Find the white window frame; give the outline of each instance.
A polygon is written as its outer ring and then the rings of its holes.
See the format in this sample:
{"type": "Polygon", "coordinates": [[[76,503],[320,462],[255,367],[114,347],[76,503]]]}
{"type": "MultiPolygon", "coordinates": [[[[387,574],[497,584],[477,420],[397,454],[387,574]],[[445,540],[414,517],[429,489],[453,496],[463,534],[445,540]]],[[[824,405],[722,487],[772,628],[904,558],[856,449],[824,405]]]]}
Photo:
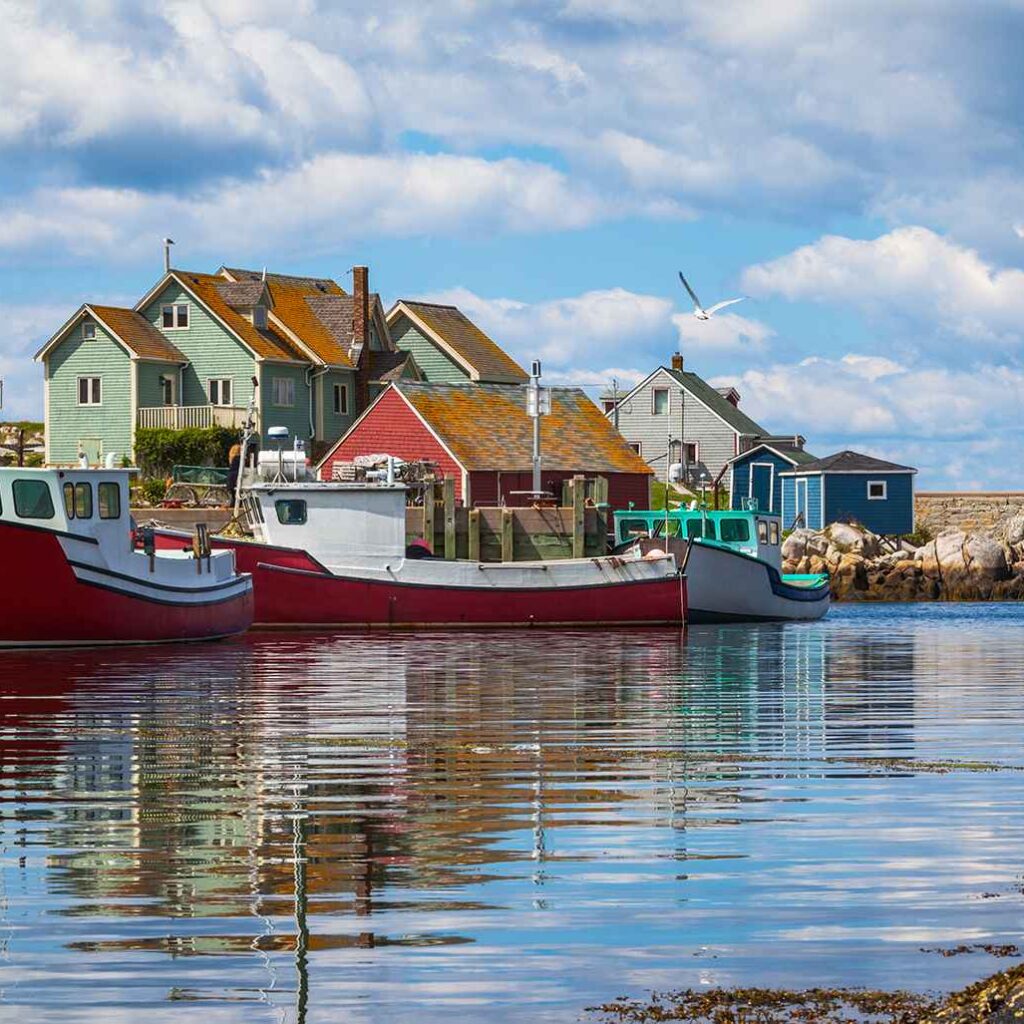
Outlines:
{"type": "Polygon", "coordinates": [[[262,305],[255,305],[252,311],[252,320],[255,327],[260,330],[267,330],[267,308],[262,305]]]}
{"type": "Polygon", "coordinates": [[[102,376],[79,376],[77,379],[77,393],[76,391],[77,404],[82,407],[102,406],[102,376]],[[82,381],[95,382],[87,385],[87,400],[82,402],[82,381]],[[99,397],[94,400],[94,395],[98,392],[99,397]]]}
{"type": "Polygon", "coordinates": [[[224,377],[220,378],[207,378],[207,393],[209,405],[219,407],[231,407],[234,397],[233,377],[224,377]],[[223,384],[228,383],[229,400],[227,402],[223,401],[223,384]],[[213,384],[217,384],[217,400],[214,400],[213,389],[213,384]]]}
{"type": "Polygon", "coordinates": [[[288,377],[274,377],[272,385],[272,403],[274,407],[283,408],[291,408],[295,406],[295,382],[294,378],[288,377]],[[282,383],[288,386],[284,389],[289,393],[290,401],[280,401],[280,387],[282,383]]]}
{"type": "Polygon", "coordinates": [[[187,330],[191,322],[191,317],[190,302],[178,303],[165,304],[161,305],[160,324],[161,329],[166,330],[187,330]],[[171,326],[166,326],[166,315],[169,310],[171,314],[171,326]],[[184,323],[181,322],[181,310],[185,310],[184,319],[184,323]]]}
{"type": "Polygon", "coordinates": [[[642,442],[637,441],[635,442],[627,442],[632,449],[636,452],[636,454],[642,458],[642,442]]]}
{"type": "Polygon", "coordinates": [[[177,383],[175,374],[168,373],[159,375],[159,381],[161,392],[161,401],[165,407],[172,407],[177,404],[176,399],[177,383]],[[170,401],[167,400],[167,393],[165,389],[165,384],[170,384],[170,401]]]}
{"type": "Polygon", "coordinates": [[[334,415],[345,416],[349,415],[348,391],[348,387],[347,383],[334,383],[332,394],[332,406],[334,415]]]}
{"type": "Polygon", "coordinates": [[[651,415],[671,415],[671,389],[667,387],[653,387],[651,393],[651,415]],[[663,414],[656,411],[656,396],[663,391],[666,396],[666,405],[663,414]]]}
{"type": "Polygon", "coordinates": [[[748,469],[748,498],[752,500],[753,494],[754,471],[756,466],[762,468],[766,467],[770,469],[769,482],[769,508],[759,510],[765,512],[774,512],[774,488],[775,464],[772,462],[750,462],[748,469]]]}
{"type": "Polygon", "coordinates": [[[874,501],[883,500],[887,500],[887,481],[883,480],[867,480],[867,500],[874,501]],[[882,492],[880,495],[872,495],[872,488],[876,486],[881,486],[882,492]]]}
{"type": "Polygon", "coordinates": [[[81,332],[81,336],[83,340],[96,340],[96,321],[89,319],[87,319],[82,321],[81,332]]]}
{"type": "Polygon", "coordinates": [[[680,453],[680,459],[682,460],[688,446],[692,446],[694,450],[694,456],[692,460],[688,460],[690,465],[696,465],[700,463],[700,441],[683,441],[680,453]]]}

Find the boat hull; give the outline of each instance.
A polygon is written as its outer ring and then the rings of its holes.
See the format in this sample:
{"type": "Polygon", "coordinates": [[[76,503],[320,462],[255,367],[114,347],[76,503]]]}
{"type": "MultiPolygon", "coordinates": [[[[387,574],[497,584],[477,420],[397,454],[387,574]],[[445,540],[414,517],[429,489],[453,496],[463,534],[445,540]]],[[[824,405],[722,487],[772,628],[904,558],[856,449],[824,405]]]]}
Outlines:
{"type": "Polygon", "coordinates": [[[799,586],[789,583],[770,565],[742,553],[696,541],[690,547],[685,566],[688,588],[690,623],[757,621],[788,621],[821,619],[830,608],[830,590],[828,584],[816,587],[799,586]]]}
{"type": "Polygon", "coordinates": [[[242,632],[251,624],[254,607],[251,581],[245,577],[192,587],[170,586],[106,569],[95,557],[96,548],[78,536],[0,521],[0,544],[6,577],[12,581],[6,609],[0,620],[0,647],[53,646],[160,643],[212,639],[242,632]]]}
{"type": "MultiPolygon", "coordinates": [[[[388,579],[376,573],[327,569],[305,552],[258,543],[214,537],[213,546],[233,549],[239,569],[253,574],[257,625],[274,627],[351,628],[494,627],[632,625],[681,625],[686,619],[686,580],[681,574],[638,562],[629,565],[621,559],[587,560],[588,566],[579,565],[580,574],[593,580],[572,585],[568,575],[572,568],[568,563],[547,563],[543,569],[524,563],[481,566],[475,563],[446,563],[440,560],[407,561],[388,579]],[[550,586],[523,585],[532,576],[550,578],[550,586]],[[430,582],[431,575],[450,578],[448,582],[430,582]],[[467,586],[465,578],[474,577],[482,582],[467,586]]],[[[184,535],[161,530],[157,543],[168,546],[182,543],[184,535]]]]}

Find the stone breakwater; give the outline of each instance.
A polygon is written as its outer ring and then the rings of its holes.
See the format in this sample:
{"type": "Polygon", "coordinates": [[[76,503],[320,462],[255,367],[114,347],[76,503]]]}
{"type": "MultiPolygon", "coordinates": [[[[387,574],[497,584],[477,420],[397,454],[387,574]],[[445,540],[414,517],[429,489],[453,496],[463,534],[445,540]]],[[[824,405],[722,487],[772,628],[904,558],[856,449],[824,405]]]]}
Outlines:
{"type": "Polygon", "coordinates": [[[834,600],[847,601],[1005,600],[1024,599],[1024,515],[1017,515],[1005,523],[999,537],[988,533],[949,529],[919,547],[888,542],[859,526],[837,523],[821,531],[795,530],[782,545],[784,573],[829,573],[834,600]]]}

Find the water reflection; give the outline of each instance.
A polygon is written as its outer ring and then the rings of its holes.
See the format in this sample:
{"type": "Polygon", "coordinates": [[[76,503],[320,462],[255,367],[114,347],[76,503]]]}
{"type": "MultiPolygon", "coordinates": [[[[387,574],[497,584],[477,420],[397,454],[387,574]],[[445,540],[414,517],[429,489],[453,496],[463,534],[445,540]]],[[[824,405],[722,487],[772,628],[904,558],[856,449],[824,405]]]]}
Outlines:
{"type": "Polygon", "coordinates": [[[37,1018],[100,1020],[126,1008],[158,1020],[215,1002],[224,1020],[279,1019],[427,1020],[440,1019],[575,1020],[582,1006],[625,989],[720,979],[854,982],[949,976],[950,963],[916,952],[925,937],[1001,935],[1021,908],[1010,883],[1019,864],[1021,782],[1017,774],[914,771],[914,760],[964,756],[1020,764],[1013,720],[1024,701],[1007,668],[1021,620],[978,620],[973,655],[940,621],[860,616],[805,626],[694,628],[688,632],[479,634],[419,636],[265,636],[199,648],[13,655],[2,661],[0,758],[5,928],[2,1000],[37,1018]],[[976,714],[960,727],[955,712],[966,705],[976,714]],[[91,976],[85,1010],[81,971],[91,976]],[[880,769],[870,758],[900,758],[880,769]],[[999,899],[976,899],[986,885],[999,899]]]}

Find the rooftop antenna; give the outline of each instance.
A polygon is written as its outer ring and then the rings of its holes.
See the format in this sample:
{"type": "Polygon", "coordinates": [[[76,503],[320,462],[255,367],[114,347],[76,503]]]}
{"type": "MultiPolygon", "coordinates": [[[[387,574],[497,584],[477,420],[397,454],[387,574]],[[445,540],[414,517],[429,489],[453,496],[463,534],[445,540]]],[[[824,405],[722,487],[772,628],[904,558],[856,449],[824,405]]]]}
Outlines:
{"type": "Polygon", "coordinates": [[[175,244],[174,240],[170,238],[163,238],[164,254],[164,267],[165,273],[169,272],[171,264],[170,261],[170,247],[175,244]]]}
{"type": "Polygon", "coordinates": [[[265,264],[262,270],[261,281],[266,283],[267,270],[265,264]]]}

